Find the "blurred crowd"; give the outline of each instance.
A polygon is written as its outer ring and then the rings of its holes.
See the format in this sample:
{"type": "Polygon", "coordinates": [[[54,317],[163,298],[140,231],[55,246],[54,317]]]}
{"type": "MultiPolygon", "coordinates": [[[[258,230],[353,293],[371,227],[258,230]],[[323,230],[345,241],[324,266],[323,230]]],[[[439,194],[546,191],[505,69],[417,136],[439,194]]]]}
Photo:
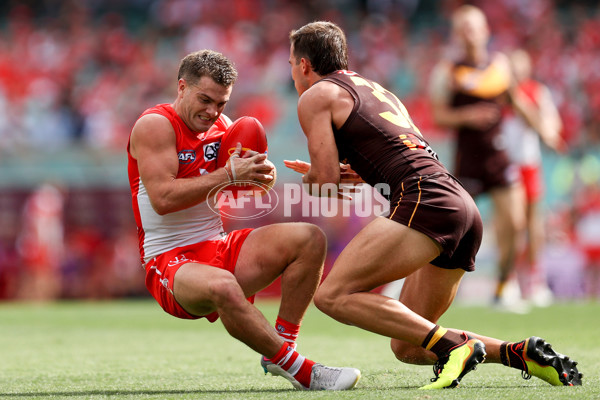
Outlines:
{"type": "MultiPolygon", "coordinates": [[[[448,14],[462,1],[369,0],[284,1],[280,0],[132,0],[116,1],[20,0],[1,2],[2,27],[0,41],[0,103],[5,111],[0,118],[0,152],[12,152],[32,146],[48,150],[75,143],[119,151],[124,147],[132,123],[146,106],[171,100],[174,94],[177,65],[183,55],[198,48],[213,48],[234,60],[240,74],[228,112],[234,115],[257,114],[270,127],[281,117],[279,105],[293,96],[288,69],[289,31],[313,19],[334,20],[348,32],[351,66],[397,92],[423,131],[433,134],[439,133],[431,121],[425,92],[432,65],[448,50],[448,14]]],[[[580,2],[527,1],[502,0],[498,1],[472,1],[484,10],[489,19],[493,35],[492,48],[499,51],[523,46],[532,55],[536,77],[550,85],[566,125],[564,136],[574,147],[599,141],[600,77],[600,16],[597,9],[580,2]]]]}
{"type": "MultiPolygon", "coordinates": [[[[443,156],[453,139],[432,121],[427,90],[430,72],[437,61],[451,51],[448,17],[453,9],[465,1],[403,0],[22,0],[0,2],[0,137],[0,176],[11,168],[6,161],[37,151],[62,153],[83,150],[124,154],[130,128],[145,107],[174,100],[178,61],[188,52],[203,48],[218,50],[233,60],[240,74],[226,112],[233,119],[245,114],[260,118],[269,135],[270,152],[275,160],[304,156],[304,141],[295,116],[296,93],[289,74],[289,31],[316,18],[337,22],[348,34],[351,67],[398,94],[417,125],[443,156]]],[[[555,199],[549,220],[555,235],[550,239],[579,246],[583,269],[600,262],[600,243],[592,238],[600,236],[600,71],[600,6],[585,1],[515,0],[469,1],[485,11],[492,29],[492,50],[526,49],[533,59],[535,77],[549,86],[564,123],[562,135],[569,147],[566,154],[547,157],[546,182],[555,199]]],[[[144,294],[142,275],[136,276],[139,266],[135,232],[126,178],[120,190],[96,193],[101,198],[86,208],[85,195],[65,182],[41,184],[31,190],[14,192],[3,186],[0,202],[0,298],[107,297],[144,294]],[[106,197],[118,196],[117,205],[107,211],[106,197]]],[[[363,222],[351,218],[317,222],[328,229],[332,254],[348,240],[347,233],[363,222]]],[[[281,170],[280,179],[292,179],[281,170]]]]}

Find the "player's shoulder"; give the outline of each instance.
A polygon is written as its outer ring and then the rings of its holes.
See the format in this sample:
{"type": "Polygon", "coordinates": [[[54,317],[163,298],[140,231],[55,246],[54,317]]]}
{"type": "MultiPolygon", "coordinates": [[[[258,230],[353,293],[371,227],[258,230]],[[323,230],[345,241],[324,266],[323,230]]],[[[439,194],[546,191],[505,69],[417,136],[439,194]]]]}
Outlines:
{"type": "Polygon", "coordinates": [[[130,141],[134,148],[141,145],[148,145],[152,146],[165,145],[174,142],[175,138],[175,131],[171,122],[165,115],[154,113],[146,113],[139,118],[134,125],[131,132],[130,141]]]}
{"type": "Polygon", "coordinates": [[[158,113],[143,113],[138,119],[135,123],[133,129],[135,131],[160,130],[168,130],[172,131],[173,129],[170,119],[166,116],[158,113]]]}
{"type": "Polygon", "coordinates": [[[330,105],[340,98],[347,91],[337,84],[327,80],[320,80],[314,84],[301,95],[299,99],[299,107],[307,107],[318,109],[326,107],[330,105]]]}
{"type": "Polygon", "coordinates": [[[142,126],[150,123],[155,123],[158,121],[169,121],[173,119],[173,115],[176,114],[171,104],[165,104],[158,104],[152,107],[146,109],[140,116],[136,122],[137,126],[139,122],[142,126]]]}

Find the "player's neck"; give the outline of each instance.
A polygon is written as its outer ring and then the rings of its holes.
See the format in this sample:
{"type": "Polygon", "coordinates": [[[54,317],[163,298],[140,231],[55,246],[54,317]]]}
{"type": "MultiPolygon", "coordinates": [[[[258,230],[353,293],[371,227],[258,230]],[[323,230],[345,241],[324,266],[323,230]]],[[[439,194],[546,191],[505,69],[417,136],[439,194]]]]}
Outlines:
{"type": "Polygon", "coordinates": [[[309,86],[310,87],[311,87],[317,82],[324,78],[326,76],[322,76],[318,74],[313,71],[310,72],[307,78],[309,86]]]}
{"type": "Polygon", "coordinates": [[[178,97],[172,104],[171,102],[171,106],[175,112],[179,115],[182,115],[179,113],[180,109],[179,111],[180,106],[179,99],[178,97]]]}

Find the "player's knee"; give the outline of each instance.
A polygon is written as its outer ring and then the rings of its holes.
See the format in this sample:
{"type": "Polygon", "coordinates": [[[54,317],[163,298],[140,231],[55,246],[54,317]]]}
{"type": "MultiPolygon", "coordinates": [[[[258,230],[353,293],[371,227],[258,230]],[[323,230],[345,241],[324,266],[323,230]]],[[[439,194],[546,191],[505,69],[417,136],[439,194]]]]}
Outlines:
{"type": "Polygon", "coordinates": [[[319,310],[328,315],[330,315],[328,311],[331,307],[331,302],[327,295],[321,291],[320,287],[315,294],[314,298],[313,299],[314,304],[319,310]]]}
{"type": "Polygon", "coordinates": [[[399,340],[393,339],[392,338],[390,345],[391,345],[391,349],[397,359],[402,362],[407,363],[409,358],[409,353],[407,343],[399,340]]]}
{"type": "Polygon", "coordinates": [[[436,359],[431,357],[434,356],[421,347],[410,343],[395,339],[392,339],[390,345],[391,345],[391,349],[395,356],[398,360],[404,363],[422,365],[427,365],[433,363],[436,359]]]}
{"type": "Polygon", "coordinates": [[[234,275],[230,274],[223,274],[217,278],[215,278],[208,284],[209,293],[209,297],[218,309],[219,308],[227,306],[233,306],[238,303],[245,301],[243,293],[234,275]]]}
{"type": "Polygon", "coordinates": [[[328,285],[322,284],[318,289],[313,299],[314,304],[319,310],[328,315],[334,318],[338,317],[338,311],[340,307],[342,300],[340,296],[336,296],[334,292],[330,289],[328,285]]]}
{"type": "Polygon", "coordinates": [[[510,222],[510,224],[508,228],[509,233],[511,234],[513,239],[516,239],[519,235],[524,233],[525,227],[524,221],[522,221],[519,219],[513,218],[510,222]]]}
{"type": "Polygon", "coordinates": [[[302,252],[306,253],[313,257],[324,260],[326,254],[327,240],[325,234],[318,226],[307,223],[301,223],[298,227],[299,240],[298,249],[302,252]]]}
{"type": "Polygon", "coordinates": [[[512,239],[516,238],[516,235],[523,233],[525,229],[525,221],[524,216],[517,212],[509,211],[503,213],[499,213],[496,224],[497,224],[498,233],[503,236],[512,239]]]}

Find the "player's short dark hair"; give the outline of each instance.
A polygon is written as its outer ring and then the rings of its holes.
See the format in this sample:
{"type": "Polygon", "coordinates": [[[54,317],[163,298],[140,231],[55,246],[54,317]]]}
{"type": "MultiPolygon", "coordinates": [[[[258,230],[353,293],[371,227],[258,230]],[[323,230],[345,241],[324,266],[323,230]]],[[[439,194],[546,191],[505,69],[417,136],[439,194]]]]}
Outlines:
{"type": "Polygon", "coordinates": [[[348,69],[348,54],[346,37],[342,29],[332,22],[321,21],[317,21],[308,24],[302,27],[297,30],[293,30],[289,35],[290,41],[293,46],[293,54],[297,62],[300,58],[304,58],[310,61],[314,72],[322,76],[329,74],[337,70],[341,70],[348,69]]]}
{"type": "Polygon", "coordinates": [[[194,85],[204,76],[212,78],[217,84],[228,87],[234,84],[237,78],[237,72],[233,64],[230,60],[220,53],[212,50],[201,50],[189,54],[182,59],[180,63],[178,75],[178,80],[182,78],[186,80],[189,84],[194,85]]]}

